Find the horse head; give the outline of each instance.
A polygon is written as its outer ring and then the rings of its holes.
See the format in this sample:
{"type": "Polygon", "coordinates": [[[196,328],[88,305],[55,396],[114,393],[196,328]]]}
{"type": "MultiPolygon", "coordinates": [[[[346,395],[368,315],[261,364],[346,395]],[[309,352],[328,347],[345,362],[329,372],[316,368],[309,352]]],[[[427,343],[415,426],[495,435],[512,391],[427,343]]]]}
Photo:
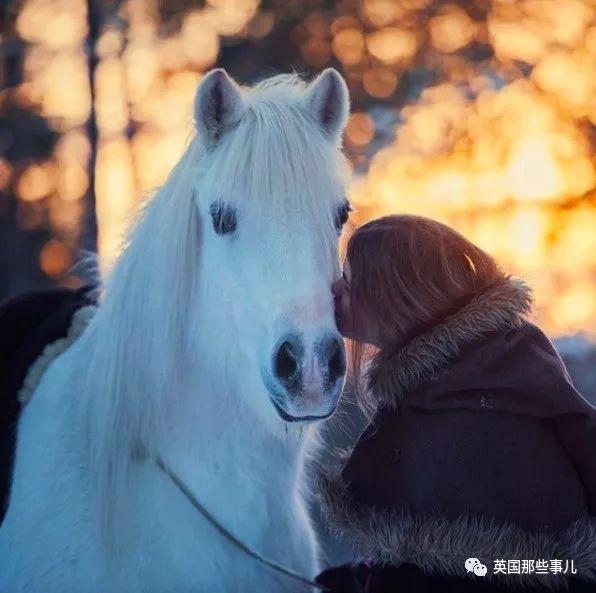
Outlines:
{"type": "Polygon", "coordinates": [[[308,85],[295,76],[275,76],[249,89],[238,87],[223,70],[214,70],[205,76],[196,92],[194,116],[201,153],[193,186],[198,224],[200,262],[191,335],[197,370],[219,378],[225,375],[227,388],[236,390],[267,423],[296,422],[325,418],[334,411],[342,388],[346,365],[344,343],[336,328],[330,286],[338,274],[338,239],[350,209],[346,196],[347,168],[341,150],[341,136],[350,110],[345,82],[335,70],[327,69],[308,85]]]}

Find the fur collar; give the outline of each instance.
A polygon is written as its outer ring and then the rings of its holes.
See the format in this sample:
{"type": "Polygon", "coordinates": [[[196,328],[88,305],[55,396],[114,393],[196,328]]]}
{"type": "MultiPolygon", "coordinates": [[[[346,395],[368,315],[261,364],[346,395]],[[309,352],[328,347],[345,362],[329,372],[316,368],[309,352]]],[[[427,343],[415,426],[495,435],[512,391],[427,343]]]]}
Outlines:
{"type": "Polygon", "coordinates": [[[521,586],[541,586],[546,591],[567,591],[569,586],[568,575],[552,573],[549,566],[546,574],[493,574],[496,559],[509,560],[564,560],[573,560],[578,574],[583,580],[596,581],[596,518],[580,519],[558,534],[525,530],[513,524],[498,522],[490,518],[463,514],[453,520],[440,515],[412,513],[404,510],[380,509],[358,503],[350,494],[341,477],[329,475],[319,468],[318,487],[322,512],[331,534],[350,546],[356,556],[378,563],[390,563],[396,565],[406,562],[413,563],[430,574],[466,576],[464,564],[467,558],[478,558],[488,567],[486,582],[505,584],[513,590],[521,586]]]}
{"type": "Polygon", "coordinates": [[[419,335],[403,347],[391,353],[380,352],[374,357],[366,374],[367,387],[381,406],[394,407],[397,399],[401,398],[406,393],[414,390],[420,382],[433,376],[437,371],[446,367],[459,353],[463,346],[477,341],[490,332],[506,330],[515,327],[519,327],[525,315],[530,312],[532,300],[531,288],[520,279],[507,277],[475,297],[465,306],[425,333],[419,335]]]}

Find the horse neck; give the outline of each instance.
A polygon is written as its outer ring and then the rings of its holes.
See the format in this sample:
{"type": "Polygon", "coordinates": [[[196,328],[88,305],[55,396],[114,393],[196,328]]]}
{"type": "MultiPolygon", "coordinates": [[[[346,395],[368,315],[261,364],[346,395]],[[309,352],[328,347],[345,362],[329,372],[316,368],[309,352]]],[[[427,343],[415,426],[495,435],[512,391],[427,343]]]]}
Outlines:
{"type": "Polygon", "coordinates": [[[195,385],[188,388],[186,403],[172,417],[174,426],[167,433],[175,435],[166,448],[168,462],[193,489],[217,504],[222,492],[226,492],[227,503],[231,503],[230,497],[235,497],[234,503],[254,505],[258,497],[268,504],[270,511],[277,507],[285,507],[279,511],[287,514],[287,501],[294,493],[294,486],[301,462],[302,444],[296,434],[278,436],[264,430],[258,417],[242,403],[242,394],[224,395],[212,387],[195,385]],[[277,505],[269,505],[274,500],[279,501],[277,505]]]}

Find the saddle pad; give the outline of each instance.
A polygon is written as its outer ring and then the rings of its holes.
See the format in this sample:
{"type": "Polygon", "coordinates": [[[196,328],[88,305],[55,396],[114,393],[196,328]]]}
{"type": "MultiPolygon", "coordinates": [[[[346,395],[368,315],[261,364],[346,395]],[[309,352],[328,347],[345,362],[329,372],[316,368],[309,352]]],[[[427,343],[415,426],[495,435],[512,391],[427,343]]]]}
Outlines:
{"type": "Polygon", "coordinates": [[[19,400],[19,393],[25,381],[29,370],[47,346],[67,336],[74,313],[82,307],[96,304],[92,297],[92,287],[86,286],[77,290],[62,288],[30,291],[12,298],[0,304],[0,524],[4,517],[7,505],[16,439],[16,429],[19,415],[22,405],[19,400]]]}

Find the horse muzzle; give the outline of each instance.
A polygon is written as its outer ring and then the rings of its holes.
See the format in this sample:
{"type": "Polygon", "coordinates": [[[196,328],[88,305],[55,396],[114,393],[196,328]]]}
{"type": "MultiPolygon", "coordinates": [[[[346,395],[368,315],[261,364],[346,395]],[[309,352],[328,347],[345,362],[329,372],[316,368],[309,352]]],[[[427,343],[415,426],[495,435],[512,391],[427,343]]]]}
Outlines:
{"type": "Polygon", "coordinates": [[[262,369],[263,381],[268,390],[275,409],[282,419],[289,422],[319,420],[330,416],[335,409],[340,396],[346,369],[346,359],[344,343],[340,335],[336,332],[327,331],[307,345],[299,333],[287,333],[276,345],[268,369],[262,369]]]}

